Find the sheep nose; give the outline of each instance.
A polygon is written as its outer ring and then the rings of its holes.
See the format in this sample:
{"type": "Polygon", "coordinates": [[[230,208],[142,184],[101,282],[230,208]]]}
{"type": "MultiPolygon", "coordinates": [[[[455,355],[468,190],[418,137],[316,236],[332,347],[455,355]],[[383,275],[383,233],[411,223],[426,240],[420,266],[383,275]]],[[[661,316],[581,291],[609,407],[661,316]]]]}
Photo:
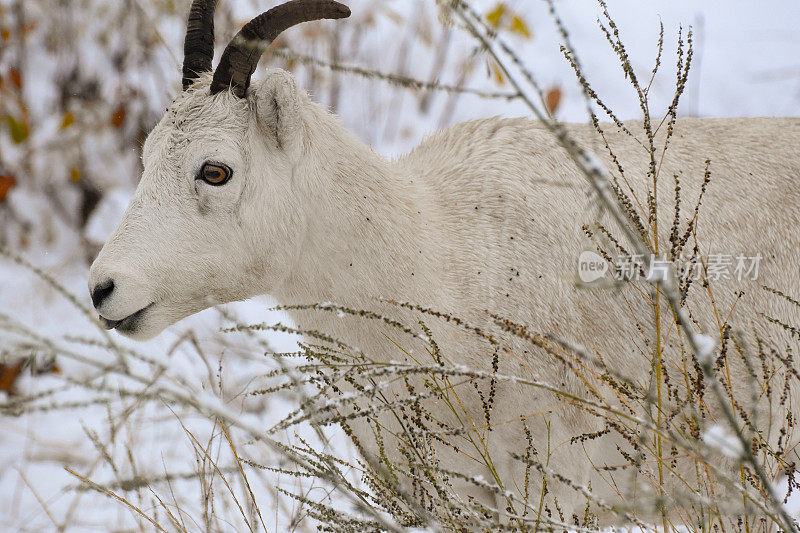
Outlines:
{"type": "Polygon", "coordinates": [[[115,285],[113,281],[109,279],[96,285],[91,291],[91,297],[93,305],[97,310],[101,306],[103,301],[113,292],[115,285]]]}

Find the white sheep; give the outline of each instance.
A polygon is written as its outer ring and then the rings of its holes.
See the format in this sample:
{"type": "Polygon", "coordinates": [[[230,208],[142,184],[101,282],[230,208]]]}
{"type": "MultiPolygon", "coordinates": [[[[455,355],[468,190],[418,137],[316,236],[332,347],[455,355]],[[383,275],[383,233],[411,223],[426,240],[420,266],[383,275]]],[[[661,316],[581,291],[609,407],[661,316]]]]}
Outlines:
{"type": "MultiPolygon", "coordinates": [[[[432,136],[406,156],[389,162],[351,135],[332,114],[311,101],[289,73],[276,69],[250,87],[250,78],[261,52],[282,30],[305,20],[348,17],[349,9],[332,1],[299,0],[279,6],[247,24],[229,45],[212,75],[214,1],[195,0],[190,14],[184,69],[184,89],[150,134],[143,148],[144,175],[122,220],[91,267],[89,284],[93,302],[106,326],[134,339],[147,339],[214,302],[230,302],[268,293],[283,304],[331,301],[356,308],[399,310],[379,302],[379,297],[414,302],[459,316],[482,328],[492,328],[486,309],[544,334],[583,346],[588,354],[602,356],[609,368],[646,384],[652,357],[636,324],[653,324],[653,308],[628,288],[619,292],[578,287],[576,263],[582,251],[595,249],[581,227],[597,220],[615,229],[595,207],[584,178],[547,130],[527,120],[494,118],[461,124],[432,136]]],[[[700,329],[715,330],[726,320],[746,331],[760,311],[797,325],[799,309],[760,290],[761,284],[800,295],[800,119],[680,119],[665,159],[660,164],[659,217],[673,220],[674,175],[680,175],[683,201],[691,209],[703,182],[706,158],[715,176],[705,194],[695,239],[704,253],[761,255],[757,281],[724,279],[714,285],[714,306],[699,282],[687,298],[700,329]]],[[[550,467],[611,500],[616,494],[591,465],[620,463],[614,441],[571,445],[569,437],[603,426],[587,415],[527,386],[500,384],[492,418],[499,422],[528,417],[538,447],[547,441],[551,450],[550,467]]],[[[374,322],[341,319],[333,313],[298,311],[289,314],[302,326],[334,334],[383,362],[403,358],[374,322]]],[[[535,378],[585,397],[587,384],[542,349],[517,339],[501,361],[501,373],[535,378]]],[[[490,372],[492,354],[463,331],[429,319],[447,361],[490,372]]],[[[647,199],[649,154],[629,136],[618,132],[607,135],[638,199],[647,199]]],[[[487,437],[500,477],[519,483],[521,467],[508,453],[524,451],[525,439],[519,424],[499,424],[487,437]]],[[[442,467],[471,474],[489,474],[467,456],[442,452],[442,467]]],[[[588,126],[574,125],[568,130],[581,146],[602,151],[598,138],[588,126]]],[[[673,328],[664,334],[665,353],[680,353],[680,336],[673,328]]],[[[586,504],[552,486],[568,514],[586,504]]],[[[780,328],[771,338],[798,351],[798,343],[780,328]]],[[[480,403],[472,399],[465,409],[483,417],[480,403]]],[[[668,249],[669,227],[660,231],[661,248],[668,249]]],[[[369,428],[361,426],[362,443],[369,444],[369,428]]]]}

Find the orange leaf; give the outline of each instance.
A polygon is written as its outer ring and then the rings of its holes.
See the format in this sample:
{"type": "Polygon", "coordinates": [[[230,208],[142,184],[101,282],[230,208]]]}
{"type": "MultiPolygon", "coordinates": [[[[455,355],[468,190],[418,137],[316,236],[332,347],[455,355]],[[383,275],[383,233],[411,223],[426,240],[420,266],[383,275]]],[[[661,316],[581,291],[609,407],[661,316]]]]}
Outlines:
{"type": "Polygon", "coordinates": [[[61,129],[65,129],[71,126],[75,121],[75,117],[74,113],[70,112],[66,112],[62,120],[61,129]]]}
{"type": "Polygon", "coordinates": [[[4,28],[0,30],[0,38],[1,36],[3,41],[6,41],[10,39],[11,34],[9,30],[5,28],[4,28]]]}
{"type": "Polygon", "coordinates": [[[0,391],[5,391],[9,396],[14,395],[13,389],[16,379],[22,371],[24,360],[22,360],[17,363],[12,365],[0,364],[0,391]]]}
{"type": "Polygon", "coordinates": [[[546,96],[546,104],[551,114],[555,114],[560,104],[562,93],[561,89],[558,87],[552,87],[547,91],[546,96]]]}
{"type": "Polygon", "coordinates": [[[518,33],[528,39],[532,38],[531,37],[531,32],[528,26],[525,22],[519,15],[513,17],[510,28],[512,32],[518,33]]]}
{"type": "Polygon", "coordinates": [[[26,120],[20,121],[9,115],[4,117],[8,123],[11,136],[14,143],[18,144],[23,142],[29,137],[29,128],[26,120]]]}
{"type": "Polygon", "coordinates": [[[502,18],[505,12],[505,7],[504,3],[500,2],[493,10],[486,15],[487,20],[490,24],[496,28],[499,27],[502,18]]]}
{"type": "Polygon", "coordinates": [[[73,182],[79,182],[81,178],[81,174],[80,170],[76,167],[73,167],[70,172],[70,180],[73,182]]]}
{"type": "Polygon", "coordinates": [[[0,175],[0,202],[4,201],[9,191],[12,187],[16,185],[16,178],[12,175],[0,175]]]}
{"type": "Polygon", "coordinates": [[[21,74],[19,70],[14,68],[11,68],[9,74],[12,81],[15,86],[19,89],[21,88],[22,82],[21,74]]]}
{"type": "Polygon", "coordinates": [[[111,119],[111,123],[114,127],[119,128],[123,125],[126,115],[126,111],[124,105],[120,104],[116,110],[112,114],[111,119]]]}
{"type": "Polygon", "coordinates": [[[504,79],[503,74],[499,66],[492,60],[490,62],[490,66],[492,70],[495,80],[499,85],[504,85],[504,79]]]}

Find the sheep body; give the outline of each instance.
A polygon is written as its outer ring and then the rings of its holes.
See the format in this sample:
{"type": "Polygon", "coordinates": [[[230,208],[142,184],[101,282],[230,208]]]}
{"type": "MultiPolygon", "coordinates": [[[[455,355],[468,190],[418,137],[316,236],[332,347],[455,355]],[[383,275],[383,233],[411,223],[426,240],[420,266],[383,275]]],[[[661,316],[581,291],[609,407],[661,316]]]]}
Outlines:
{"type": "MultiPolygon", "coordinates": [[[[493,325],[487,311],[527,326],[530,331],[586,348],[587,353],[601,356],[610,369],[646,388],[652,357],[643,337],[654,343],[653,308],[636,292],[579,287],[576,264],[582,251],[595,249],[582,228],[599,221],[619,238],[621,234],[606,216],[600,216],[586,180],[547,130],[525,119],[491,119],[462,124],[430,137],[408,155],[388,165],[384,181],[358,175],[340,185],[341,196],[329,195],[329,210],[315,209],[319,239],[328,268],[322,284],[317,276],[322,266],[312,263],[276,295],[280,302],[331,301],[393,313],[375,302],[379,296],[415,302],[459,316],[489,332],[493,325]],[[359,229],[343,239],[338,230],[353,222],[359,229]],[[374,193],[373,189],[389,181],[396,193],[374,193]]],[[[679,176],[682,196],[681,233],[692,215],[705,175],[707,158],[712,176],[700,209],[697,238],[702,253],[762,258],[757,280],[720,279],[712,283],[714,304],[699,281],[690,291],[688,305],[703,331],[717,332],[726,320],[738,331],[748,332],[759,313],[784,317],[796,325],[799,310],[783,299],[766,297],[761,284],[796,294],[800,283],[797,249],[800,196],[795,185],[800,171],[800,119],[681,119],[660,168],[659,193],[660,245],[665,255],[674,212],[674,176],[679,176]]],[[[615,449],[618,441],[609,437],[584,445],[570,443],[571,437],[604,429],[604,423],[526,385],[500,385],[493,415],[497,427],[486,440],[500,478],[522,485],[520,461],[510,460],[510,453],[523,454],[527,443],[520,425],[503,424],[526,416],[540,448],[549,437],[552,469],[583,485],[589,483],[605,501],[615,501],[616,494],[591,467],[624,463],[615,449]]],[[[544,381],[577,396],[586,397],[586,384],[571,370],[541,349],[520,341],[512,342],[514,355],[501,362],[501,372],[544,381]]],[[[383,360],[407,360],[374,323],[361,325],[313,312],[294,312],[294,319],[304,326],[332,333],[383,360]]],[[[459,328],[440,326],[427,318],[448,361],[491,372],[492,351],[459,328]]],[[[606,134],[640,202],[647,198],[648,153],[625,133],[606,134]]],[[[591,125],[568,125],[571,137],[600,155],[605,150],[591,125]]],[[[447,469],[490,476],[476,461],[452,455],[441,464],[447,469]]],[[[569,516],[586,505],[570,489],[549,487],[569,516]]],[[[682,352],[675,329],[664,333],[667,364],[676,365],[682,352]]],[[[775,329],[768,336],[776,345],[797,347],[786,331],[775,329]]],[[[482,421],[482,406],[474,394],[465,409],[482,421]]],[[[733,383],[748,383],[744,368],[733,366],[733,383]]],[[[362,443],[375,439],[367,428],[362,428],[362,443]]],[[[641,124],[628,123],[630,131],[641,131],[641,124]]]]}

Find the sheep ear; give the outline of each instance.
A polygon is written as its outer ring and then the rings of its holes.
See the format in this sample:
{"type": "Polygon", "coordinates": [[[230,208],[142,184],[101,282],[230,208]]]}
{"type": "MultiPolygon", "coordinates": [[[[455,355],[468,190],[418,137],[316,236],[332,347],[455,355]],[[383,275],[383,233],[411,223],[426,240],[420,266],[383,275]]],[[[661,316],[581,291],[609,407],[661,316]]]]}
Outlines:
{"type": "Polygon", "coordinates": [[[293,77],[288,73],[282,70],[278,70],[270,74],[253,92],[253,102],[260,129],[274,142],[277,148],[289,152],[296,152],[302,145],[301,133],[302,133],[300,108],[301,102],[301,91],[293,77]]]}

